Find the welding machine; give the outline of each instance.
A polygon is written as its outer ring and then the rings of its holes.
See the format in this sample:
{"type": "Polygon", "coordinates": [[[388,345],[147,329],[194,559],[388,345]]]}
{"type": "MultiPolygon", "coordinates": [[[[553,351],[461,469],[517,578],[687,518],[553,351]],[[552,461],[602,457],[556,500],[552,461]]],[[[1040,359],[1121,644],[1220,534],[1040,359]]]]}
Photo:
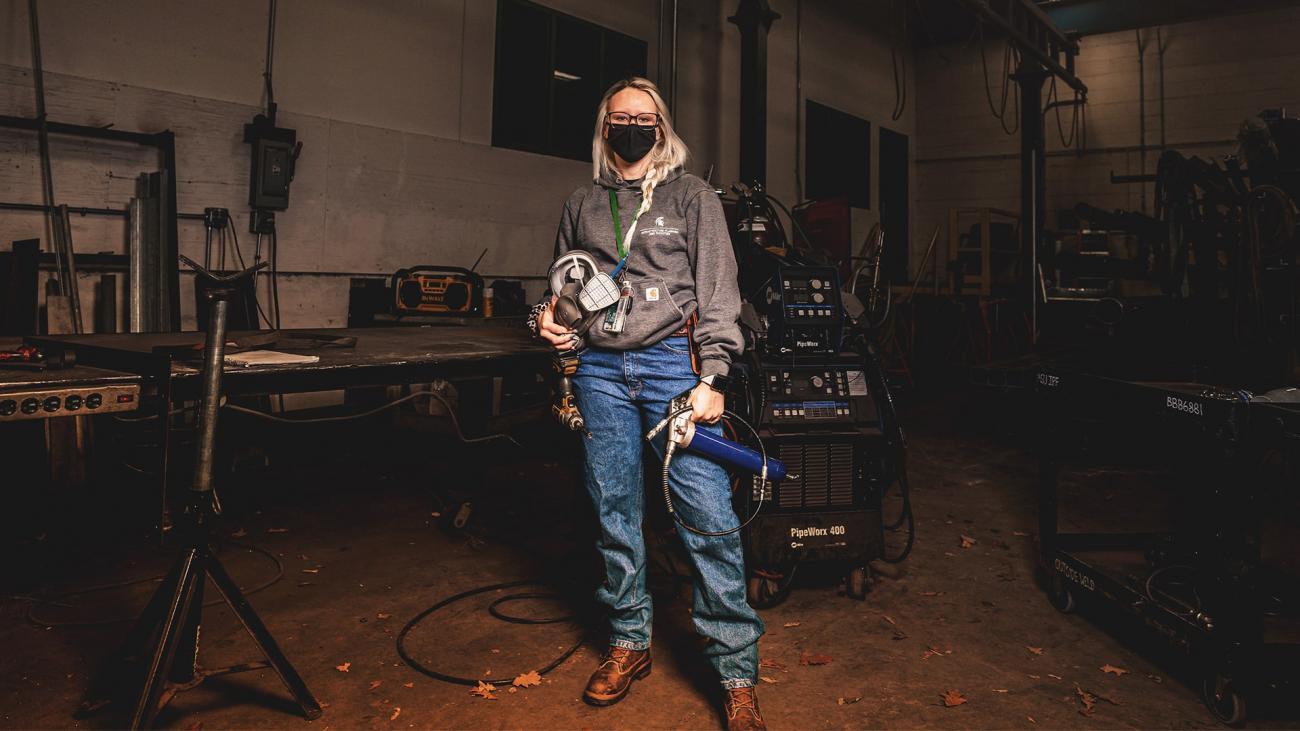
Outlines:
{"type": "Polygon", "coordinates": [[[842,291],[836,257],[807,238],[794,219],[790,225],[803,241],[789,241],[776,250],[755,240],[744,224],[758,216],[776,226],[783,206],[759,186],[735,186],[740,224],[732,236],[746,308],[741,317],[751,345],[743,362],[733,365],[729,403],[754,423],[767,452],[787,466],[789,478],[770,484],[745,481],[746,490],[737,490],[737,512],[751,514],[755,505],[763,507],[743,534],[749,577],[749,603],[760,608],[773,606],[787,597],[797,567],[811,562],[844,572],[847,595],[864,599],[872,560],[902,561],[910,551],[913,521],[907,496],[903,434],[893,408],[882,365],[875,355],[870,321],[857,317],[846,304],[853,296],[842,291]],[[884,518],[885,494],[896,483],[901,487],[903,508],[901,514],[884,518]],[[886,550],[886,531],[906,529],[908,544],[901,550],[886,550]]]}
{"type": "Polygon", "coordinates": [[[773,606],[785,598],[796,567],[806,562],[826,562],[844,566],[847,593],[856,599],[866,597],[869,562],[883,555],[882,500],[891,475],[881,416],[863,360],[850,352],[806,362],[758,358],[746,366],[745,392],[735,398],[750,397],[752,413],[767,451],[786,465],[790,475],[786,480],[763,487],[755,481],[743,498],[742,511],[759,502],[763,509],[743,536],[751,571],[749,586],[750,602],[758,607],[773,606]]]}

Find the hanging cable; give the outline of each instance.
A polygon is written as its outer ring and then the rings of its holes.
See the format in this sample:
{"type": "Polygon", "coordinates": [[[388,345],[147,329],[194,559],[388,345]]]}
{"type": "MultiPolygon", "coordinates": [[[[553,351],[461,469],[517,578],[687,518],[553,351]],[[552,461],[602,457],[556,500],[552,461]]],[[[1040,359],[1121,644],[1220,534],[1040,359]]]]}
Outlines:
{"type": "Polygon", "coordinates": [[[1057,80],[1054,75],[1051,80],[1044,115],[1048,109],[1054,109],[1058,134],[1063,147],[1067,149],[1073,147],[1078,137],[1080,110],[1081,104],[1078,92],[1074,91],[1074,98],[1070,105],[1073,109],[1072,120],[1068,140],[1065,134],[1061,119],[1060,108],[1064,103],[1060,101],[1057,80]]]}
{"type": "Polygon", "coordinates": [[[434,391],[417,391],[363,412],[338,416],[306,418],[289,418],[228,403],[223,405],[224,409],[245,414],[269,421],[288,424],[312,424],[346,422],[368,417],[410,401],[420,398],[432,398],[440,402],[447,410],[447,414],[451,421],[457,437],[462,443],[477,443],[503,439],[522,447],[512,436],[502,433],[491,434],[479,437],[468,437],[464,435],[455,411],[445,397],[434,391]]]}
{"type": "Polygon", "coordinates": [[[988,73],[986,46],[984,41],[983,24],[979,22],[979,44],[986,100],[992,114],[999,122],[1005,134],[1012,136],[1019,132],[1019,92],[1010,81],[1010,76],[1013,65],[1018,65],[1018,53],[1010,43],[1005,44],[1002,74],[1002,84],[1000,96],[1000,106],[994,104],[988,73]],[[1011,127],[1005,122],[1008,98],[1012,99],[1014,115],[1016,119],[1015,126],[1011,127]]]}
{"type": "Polygon", "coordinates": [[[906,107],[907,96],[906,77],[907,17],[907,5],[900,1],[898,5],[897,20],[898,26],[897,35],[891,47],[891,59],[893,70],[893,77],[895,92],[895,105],[890,117],[894,122],[900,119],[906,107]]]}

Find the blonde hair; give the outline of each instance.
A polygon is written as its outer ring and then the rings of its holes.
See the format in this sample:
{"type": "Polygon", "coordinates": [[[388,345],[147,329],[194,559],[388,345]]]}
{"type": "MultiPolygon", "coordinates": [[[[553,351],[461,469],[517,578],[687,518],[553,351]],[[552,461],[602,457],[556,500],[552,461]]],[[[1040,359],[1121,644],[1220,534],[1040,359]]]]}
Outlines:
{"type": "Polygon", "coordinates": [[[689,149],[674,131],[669,111],[656,85],[647,79],[640,77],[630,77],[614,84],[605,92],[598,108],[592,146],[593,179],[598,180],[603,176],[612,176],[617,173],[611,157],[612,153],[602,133],[610,99],[617,93],[630,87],[647,93],[653,101],[659,120],[660,138],[648,154],[652,158],[641,183],[643,199],[636,215],[639,216],[651,207],[654,187],[672,170],[685,165],[689,157],[689,149]]]}

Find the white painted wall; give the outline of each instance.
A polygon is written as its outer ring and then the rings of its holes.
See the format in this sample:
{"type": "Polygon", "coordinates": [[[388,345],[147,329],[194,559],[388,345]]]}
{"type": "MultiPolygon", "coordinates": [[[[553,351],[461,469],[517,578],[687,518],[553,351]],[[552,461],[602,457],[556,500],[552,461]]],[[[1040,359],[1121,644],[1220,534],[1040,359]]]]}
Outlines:
{"type": "MultiPolygon", "coordinates": [[[[289,210],[277,216],[280,234],[284,326],[331,326],[345,322],[348,275],[380,274],[417,263],[470,264],[485,247],[490,250],[478,269],[489,276],[538,277],[547,265],[562,199],[589,176],[588,164],[490,147],[496,3],[490,0],[280,0],[274,70],[281,125],[296,128],[304,146],[289,210]]],[[[183,211],[228,207],[246,232],[248,150],[241,129],[261,107],[267,3],[263,0],[41,0],[41,25],[49,115],[54,120],[143,131],[170,129],[177,133],[179,207],[183,211]]],[[[693,152],[696,173],[716,164],[715,183],[726,184],[738,175],[738,30],[724,19],[735,9],[733,0],[688,0],[680,3],[677,124],[693,152]]],[[[912,110],[897,125],[886,122],[894,101],[887,40],[878,29],[888,3],[803,0],[803,84],[806,96],[912,135],[912,110]]],[[[157,166],[153,155],[129,147],[55,138],[52,145],[57,199],[72,206],[123,207],[132,194],[136,174],[157,166]]],[[[786,201],[794,201],[795,100],[794,57],[796,1],[783,0],[769,43],[769,187],[786,201]]],[[[25,0],[0,0],[0,114],[31,116],[35,111],[25,0]]],[[[658,0],[543,0],[543,4],[645,40],[651,76],[658,65],[658,0]]],[[[0,201],[41,202],[39,163],[34,135],[0,130],[0,201]]],[[[121,219],[75,218],[72,231],[79,251],[123,251],[124,230],[121,219]]],[[[0,211],[0,242],[43,235],[41,215],[0,211]]],[[[196,222],[181,222],[182,253],[201,257],[203,229],[196,222]]],[[[192,326],[192,295],[182,294],[187,326],[192,326]]],[[[82,294],[89,323],[90,281],[82,294]]],[[[242,234],[246,258],[251,236],[242,234]]]]}
{"type": "MultiPolygon", "coordinates": [[[[1165,94],[1165,138],[1169,148],[1208,158],[1234,153],[1235,137],[1241,121],[1265,108],[1284,107],[1300,112],[1300,49],[1293,41],[1300,32],[1300,8],[1293,7],[1163,27],[1165,94]]],[[[1019,210],[1019,137],[1005,135],[987,107],[978,41],[969,45],[926,49],[918,53],[916,225],[925,231],[944,225],[938,252],[946,257],[946,218],[949,207],[984,206],[1019,210]]],[[[1107,209],[1151,210],[1151,184],[1110,184],[1110,174],[1137,174],[1144,168],[1140,153],[1138,32],[1129,31],[1082,38],[1076,73],[1088,86],[1086,155],[1062,154],[1055,113],[1047,116],[1047,195],[1048,227],[1055,226],[1055,210],[1072,208],[1080,200],[1107,209]]],[[[1155,28],[1141,30],[1145,51],[1146,172],[1153,172],[1160,153],[1159,54],[1155,28]]],[[[997,102],[1002,45],[989,42],[987,55],[990,82],[997,102]]],[[[1069,135],[1070,109],[1062,109],[1062,126],[1069,135]]]]}

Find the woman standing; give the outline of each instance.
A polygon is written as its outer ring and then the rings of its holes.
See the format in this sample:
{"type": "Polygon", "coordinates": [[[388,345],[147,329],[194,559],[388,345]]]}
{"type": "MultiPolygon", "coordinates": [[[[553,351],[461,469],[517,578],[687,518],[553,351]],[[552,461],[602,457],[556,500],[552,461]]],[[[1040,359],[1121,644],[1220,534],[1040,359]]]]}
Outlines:
{"type": "MultiPolygon", "coordinates": [[[[587,702],[604,707],[622,700],[634,681],[650,674],[652,610],[646,587],[646,555],[642,533],[643,503],[642,436],[667,414],[670,399],[689,390],[690,418],[702,427],[718,432],[730,364],[743,350],[736,265],[720,200],[708,184],[683,170],[689,151],[674,131],[665,105],[654,83],[639,77],[615,83],[605,94],[598,109],[593,145],[593,184],[577,189],[566,202],[557,237],[556,256],[573,248],[590,252],[605,273],[617,273],[621,290],[632,306],[623,317],[603,316],[587,333],[588,348],[573,379],[575,396],[590,433],[585,445],[585,478],[601,526],[598,548],[604,560],[605,580],[596,597],[610,612],[609,647],[583,693],[587,702]]],[[[765,729],[754,691],[763,623],[746,601],[742,547],[737,533],[717,538],[679,530],[694,567],[694,626],[709,642],[704,651],[719,676],[725,695],[725,710],[729,729],[765,729]]],[[[736,528],[728,476],[720,465],[688,452],[677,452],[669,473],[678,511],[687,522],[707,532],[736,528]]],[[[549,306],[537,317],[538,334],[560,350],[573,348],[573,331],[554,323],[549,306]]]]}

